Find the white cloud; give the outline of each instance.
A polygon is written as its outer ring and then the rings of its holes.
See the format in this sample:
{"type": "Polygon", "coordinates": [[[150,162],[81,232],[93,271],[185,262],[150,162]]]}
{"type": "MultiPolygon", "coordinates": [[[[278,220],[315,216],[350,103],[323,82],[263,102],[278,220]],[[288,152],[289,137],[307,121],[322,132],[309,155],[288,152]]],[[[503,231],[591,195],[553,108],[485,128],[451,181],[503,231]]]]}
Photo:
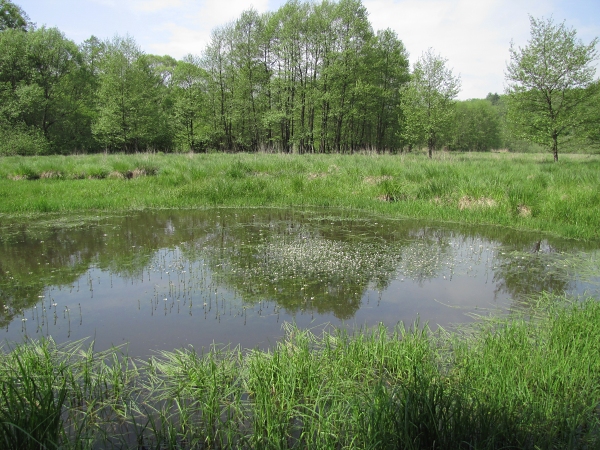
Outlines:
{"type": "Polygon", "coordinates": [[[431,47],[436,52],[448,59],[448,65],[455,75],[461,74],[462,84],[461,99],[479,97],[483,97],[490,91],[502,92],[505,68],[511,39],[525,43],[529,33],[529,24],[528,13],[537,16],[551,13],[552,7],[549,2],[539,2],[531,0],[460,0],[454,1],[432,0],[365,0],[364,5],[368,8],[370,21],[375,29],[390,28],[396,32],[410,53],[410,60],[414,63],[424,51],[431,47]]]}
{"type": "Polygon", "coordinates": [[[169,23],[160,28],[170,33],[167,42],[158,42],[150,45],[152,53],[169,55],[179,59],[188,54],[200,55],[203,51],[210,39],[210,30],[203,29],[193,30],[173,23],[169,23]]]}
{"type": "Polygon", "coordinates": [[[132,11],[151,12],[155,12],[167,9],[171,9],[179,7],[182,5],[182,0],[91,0],[95,3],[112,8],[127,9],[132,11]]]}
{"type": "MultiPolygon", "coordinates": [[[[185,17],[177,22],[173,21],[157,26],[155,31],[166,31],[168,36],[166,41],[149,45],[153,53],[168,54],[179,59],[189,53],[199,55],[210,41],[211,33],[214,29],[238,18],[243,11],[253,8],[260,13],[266,12],[268,8],[268,0],[256,0],[252,2],[245,0],[206,0],[198,4],[200,2],[187,2],[179,13],[185,17]]],[[[158,3],[163,0],[154,0],[158,3]]]]}
{"type": "Polygon", "coordinates": [[[120,3],[115,0],[92,0],[93,3],[99,4],[104,6],[113,7],[120,3]]]}
{"type": "Polygon", "coordinates": [[[256,0],[252,1],[244,0],[205,0],[199,12],[199,18],[202,22],[202,26],[208,26],[211,30],[226,23],[236,19],[244,11],[253,8],[259,12],[266,12],[268,9],[268,0],[256,0]]]}
{"type": "Polygon", "coordinates": [[[182,6],[182,0],[138,0],[132,2],[132,8],[135,10],[145,12],[154,12],[161,11],[167,9],[173,9],[182,6]]]}

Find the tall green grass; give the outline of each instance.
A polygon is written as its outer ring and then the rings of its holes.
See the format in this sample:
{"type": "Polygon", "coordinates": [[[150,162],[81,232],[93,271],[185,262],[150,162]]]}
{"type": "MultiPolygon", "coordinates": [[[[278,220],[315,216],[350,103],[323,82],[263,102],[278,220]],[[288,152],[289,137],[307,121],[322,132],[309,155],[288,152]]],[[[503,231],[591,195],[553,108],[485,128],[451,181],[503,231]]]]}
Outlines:
{"type": "MultiPolygon", "coordinates": [[[[117,350],[99,353],[79,342],[61,347],[50,341],[32,341],[0,353],[1,400],[0,443],[5,448],[144,448],[148,449],[235,448],[283,449],[291,448],[406,449],[450,448],[455,449],[588,449],[600,446],[600,303],[593,299],[539,309],[536,318],[515,316],[483,321],[469,329],[432,333],[426,326],[398,327],[391,332],[382,327],[350,334],[337,330],[318,336],[288,325],[286,337],[268,352],[215,347],[200,354],[191,349],[159,353],[148,361],[132,361],[117,350]]],[[[545,298],[546,305],[556,304],[554,299],[545,298]]]]}
{"type": "Polygon", "coordinates": [[[567,155],[558,163],[552,163],[550,156],[534,154],[470,154],[440,153],[432,161],[420,154],[396,155],[327,155],[209,154],[170,155],[156,154],[26,157],[7,157],[0,159],[0,213],[12,215],[93,210],[127,211],[148,208],[186,208],[215,206],[338,207],[363,209],[391,216],[510,226],[517,228],[549,232],[566,237],[594,239],[600,238],[596,211],[600,210],[600,157],[592,155],[567,155]]]}

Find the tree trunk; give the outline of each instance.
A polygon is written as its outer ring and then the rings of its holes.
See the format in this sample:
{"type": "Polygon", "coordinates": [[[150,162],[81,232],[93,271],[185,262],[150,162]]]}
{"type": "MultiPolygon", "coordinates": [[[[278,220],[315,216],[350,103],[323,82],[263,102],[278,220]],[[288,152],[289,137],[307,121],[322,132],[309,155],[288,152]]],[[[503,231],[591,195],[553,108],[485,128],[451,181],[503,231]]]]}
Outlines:
{"type": "Polygon", "coordinates": [[[192,152],[195,151],[194,133],[193,128],[193,119],[190,119],[190,149],[192,152]]]}
{"type": "Polygon", "coordinates": [[[555,132],[552,137],[553,139],[553,145],[552,150],[553,152],[554,162],[558,162],[558,144],[557,140],[558,137],[555,132]]]}
{"type": "Polygon", "coordinates": [[[428,140],[428,155],[431,160],[432,156],[434,145],[434,139],[430,137],[428,140]]]}

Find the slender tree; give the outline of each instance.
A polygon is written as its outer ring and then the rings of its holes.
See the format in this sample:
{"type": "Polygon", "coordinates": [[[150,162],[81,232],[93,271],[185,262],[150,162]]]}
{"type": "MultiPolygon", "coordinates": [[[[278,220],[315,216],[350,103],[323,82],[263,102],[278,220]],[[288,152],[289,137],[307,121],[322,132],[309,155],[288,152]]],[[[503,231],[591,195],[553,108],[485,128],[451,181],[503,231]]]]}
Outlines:
{"type": "Polygon", "coordinates": [[[232,124],[234,85],[236,75],[230,58],[233,39],[233,28],[231,24],[213,30],[210,42],[203,55],[203,68],[208,72],[209,86],[209,101],[211,108],[213,145],[217,148],[223,150],[233,150],[234,141],[232,124]]]}
{"type": "Polygon", "coordinates": [[[398,112],[400,104],[400,92],[402,88],[409,80],[409,69],[408,54],[403,44],[392,30],[388,29],[378,32],[374,38],[373,55],[369,64],[373,78],[373,93],[372,98],[377,100],[373,105],[372,117],[376,118],[376,124],[371,124],[371,128],[375,130],[375,135],[370,137],[369,141],[375,142],[376,148],[380,150],[398,148],[400,144],[396,131],[398,122],[398,112]]]}
{"type": "Polygon", "coordinates": [[[183,60],[178,62],[174,70],[172,82],[173,98],[173,109],[172,114],[174,125],[177,148],[193,151],[206,150],[206,145],[209,139],[210,131],[207,109],[206,93],[208,80],[207,74],[200,66],[198,59],[189,54],[183,60]]]}
{"type": "Polygon", "coordinates": [[[266,15],[260,16],[254,9],[243,12],[232,30],[233,43],[231,57],[232,67],[236,74],[234,95],[233,96],[232,120],[234,124],[236,137],[236,144],[239,148],[256,152],[261,142],[261,127],[260,119],[265,107],[264,98],[261,94],[264,90],[267,80],[262,66],[261,55],[261,49],[264,45],[266,29],[266,15]]]}
{"type": "Polygon", "coordinates": [[[592,63],[599,56],[596,48],[598,37],[586,45],[576,38],[576,31],[566,27],[564,22],[560,24],[554,23],[552,19],[537,19],[530,17],[530,39],[525,47],[516,47],[512,42],[510,48],[510,60],[507,66],[506,77],[508,84],[508,119],[519,136],[548,148],[552,151],[554,161],[558,161],[559,142],[570,134],[582,128],[584,121],[580,113],[594,94],[592,87],[594,79],[595,69],[592,63]]]}
{"type": "Polygon", "coordinates": [[[454,100],[460,89],[460,78],[453,75],[451,70],[446,67],[447,60],[428,49],[415,64],[410,82],[406,85],[401,94],[401,105],[404,120],[402,133],[404,138],[408,143],[413,145],[425,143],[428,148],[428,154],[431,159],[433,151],[440,143],[441,135],[451,123],[454,106],[454,100]]]}

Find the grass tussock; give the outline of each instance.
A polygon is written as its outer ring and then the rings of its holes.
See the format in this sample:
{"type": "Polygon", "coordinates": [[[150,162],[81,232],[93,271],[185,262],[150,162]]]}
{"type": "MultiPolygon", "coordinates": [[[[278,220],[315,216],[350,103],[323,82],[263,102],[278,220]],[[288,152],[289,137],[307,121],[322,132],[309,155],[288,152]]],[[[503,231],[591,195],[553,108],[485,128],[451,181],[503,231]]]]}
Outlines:
{"type": "Polygon", "coordinates": [[[600,303],[591,299],[568,306],[553,306],[532,320],[516,317],[484,321],[474,328],[451,333],[431,333],[427,327],[399,328],[390,333],[383,327],[350,335],[337,331],[317,336],[289,325],[286,337],[268,352],[214,347],[202,355],[190,349],[159,353],[148,361],[134,361],[119,354],[119,350],[97,353],[80,342],[60,347],[49,341],[30,342],[0,353],[1,398],[0,445],[5,448],[147,448],[166,449],[245,448],[278,449],[296,448],[451,449],[596,449],[600,444],[600,303]]]}
{"type": "Polygon", "coordinates": [[[585,239],[600,239],[596,212],[600,209],[600,157],[592,155],[566,155],[557,163],[552,163],[550,155],[497,153],[441,153],[431,160],[420,154],[396,155],[367,155],[205,154],[174,155],[154,154],[27,157],[5,157],[0,159],[0,213],[11,215],[52,212],[80,212],[84,210],[128,211],[149,208],[188,208],[217,206],[334,207],[361,209],[395,217],[405,217],[478,224],[493,224],[554,233],[561,236],[585,239]]]}

